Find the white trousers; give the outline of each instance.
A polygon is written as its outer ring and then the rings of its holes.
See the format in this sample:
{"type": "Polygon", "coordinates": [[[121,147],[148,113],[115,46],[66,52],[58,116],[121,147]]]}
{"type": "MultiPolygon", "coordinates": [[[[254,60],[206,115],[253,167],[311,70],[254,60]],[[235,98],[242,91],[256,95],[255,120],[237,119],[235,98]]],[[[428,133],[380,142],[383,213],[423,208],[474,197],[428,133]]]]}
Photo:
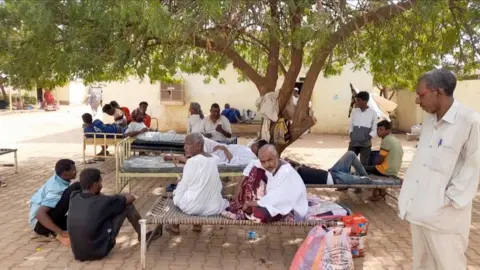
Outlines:
{"type": "Polygon", "coordinates": [[[452,234],[439,232],[431,230],[423,226],[417,225],[411,223],[412,246],[413,260],[413,270],[467,270],[465,253],[468,245],[468,233],[459,234],[452,234]]]}

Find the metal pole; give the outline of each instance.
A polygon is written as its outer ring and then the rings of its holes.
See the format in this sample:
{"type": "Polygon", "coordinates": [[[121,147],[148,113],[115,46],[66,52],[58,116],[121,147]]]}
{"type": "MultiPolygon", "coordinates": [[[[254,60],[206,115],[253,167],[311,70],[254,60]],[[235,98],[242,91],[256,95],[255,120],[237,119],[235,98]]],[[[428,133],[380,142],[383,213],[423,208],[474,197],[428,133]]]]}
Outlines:
{"type": "Polygon", "coordinates": [[[12,99],[12,88],[10,88],[9,93],[9,110],[11,111],[13,110],[12,99]]]}
{"type": "Polygon", "coordinates": [[[140,245],[141,243],[140,249],[141,255],[140,253],[141,264],[141,268],[144,269],[146,268],[146,219],[142,219],[139,221],[141,228],[141,238],[140,245]]]}

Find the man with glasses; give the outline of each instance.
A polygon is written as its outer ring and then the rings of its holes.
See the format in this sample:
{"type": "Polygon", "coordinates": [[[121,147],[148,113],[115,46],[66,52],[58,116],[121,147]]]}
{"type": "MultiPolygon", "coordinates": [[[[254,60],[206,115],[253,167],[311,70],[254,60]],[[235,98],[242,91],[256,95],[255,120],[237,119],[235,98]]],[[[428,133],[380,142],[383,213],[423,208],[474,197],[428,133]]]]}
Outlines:
{"type": "Polygon", "coordinates": [[[400,217],[409,221],[411,226],[413,257],[413,269],[467,269],[465,254],[467,249],[472,210],[472,201],[476,194],[478,187],[480,174],[479,127],[480,118],[479,114],[455,100],[453,95],[456,85],[456,79],[452,72],[445,69],[436,69],[426,73],[419,79],[416,91],[417,95],[416,102],[425,111],[429,114],[424,120],[417,150],[405,175],[399,198],[399,205],[400,217]]]}

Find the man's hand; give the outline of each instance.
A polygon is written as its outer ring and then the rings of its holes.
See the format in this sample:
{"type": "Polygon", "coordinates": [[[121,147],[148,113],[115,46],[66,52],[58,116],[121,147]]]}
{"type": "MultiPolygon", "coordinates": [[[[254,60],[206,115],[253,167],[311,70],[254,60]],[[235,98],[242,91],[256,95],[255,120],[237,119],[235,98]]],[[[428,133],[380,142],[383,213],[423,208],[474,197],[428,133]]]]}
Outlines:
{"type": "Polygon", "coordinates": [[[57,235],[57,239],[64,245],[66,246],[70,246],[71,244],[70,238],[68,233],[67,231],[63,231],[63,232],[57,235]]]}
{"type": "Polygon", "coordinates": [[[124,195],[126,199],[125,203],[126,205],[131,204],[136,200],[135,196],[131,195],[133,194],[127,193],[126,194],[122,194],[124,195]]]}
{"type": "Polygon", "coordinates": [[[139,131],[143,133],[150,131],[149,130],[148,128],[144,128],[139,131]]]}
{"type": "Polygon", "coordinates": [[[203,135],[207,138],[212,138],[212,134],[211,133],[207,133],[203,135]]]}
{"type": "Polygon", "coordinates": [[[218,132],[223,133],[224,131],[224,130],[221,124],[217,125],[215,130],[218,132]]]}

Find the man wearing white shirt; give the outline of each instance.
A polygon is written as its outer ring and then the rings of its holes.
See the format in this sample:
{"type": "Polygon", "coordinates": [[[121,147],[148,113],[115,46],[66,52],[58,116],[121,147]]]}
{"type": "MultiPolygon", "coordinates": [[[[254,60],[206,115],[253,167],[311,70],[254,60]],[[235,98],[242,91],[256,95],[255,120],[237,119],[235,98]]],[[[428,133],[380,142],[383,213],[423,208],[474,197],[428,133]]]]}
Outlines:
{"type": "Polygon", "coordinates": [[[400,218],[408,220],[411,225],[413,260],[413,269],[466,269],[465,251],[467,250],[469,232],[471,223],[472,201],[477,191],[480,174],[479,129],[480,115],[454,99],[453,95],[456,85],[456,78],[450,71],[443,69],[436,69],[426,73],[419,79],[416,91],[417,95],[416,102],[429,114],[424,120],[418,146],[415,154],[405,175],[398,202],[400,214],[400,218]]]}
{"type": "Polygon", "coordinates": [[[203,119],[203,132],[204,136],[218,142],[225,142],[232,137],[232,132],[231,125],[228,119],[224,116],[220,114],[220,107],[217,103],[213,103],[211,107],[209,116],[203,119]]]}

